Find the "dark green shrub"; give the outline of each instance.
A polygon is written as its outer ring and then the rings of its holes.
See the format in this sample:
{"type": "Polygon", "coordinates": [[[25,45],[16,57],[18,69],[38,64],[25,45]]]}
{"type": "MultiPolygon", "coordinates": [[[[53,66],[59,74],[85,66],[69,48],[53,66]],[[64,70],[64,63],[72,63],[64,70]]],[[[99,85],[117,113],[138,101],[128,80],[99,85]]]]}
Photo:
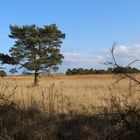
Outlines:
{"type": "Polygon", "coordinates": [[[5,71],[1,70],[0,71],[0,77],[5,77],[7,75],[5,71]]]}

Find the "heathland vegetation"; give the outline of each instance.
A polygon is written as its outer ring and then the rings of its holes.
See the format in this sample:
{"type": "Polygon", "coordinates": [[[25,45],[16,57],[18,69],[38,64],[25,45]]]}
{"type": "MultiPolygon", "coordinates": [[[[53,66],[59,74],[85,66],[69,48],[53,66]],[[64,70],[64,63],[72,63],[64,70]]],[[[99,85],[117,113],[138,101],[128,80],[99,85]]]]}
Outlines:
{"type": "MultiPolygon", "coordinates": [[[[16,66],[9,71],[13,74],[20,68],[25,68],[28,74],[16,76],[7,76],[3,78],[0,78],[0,139],[3,140],[127,140],[140,140],[140,97],[139,93],[140,89],[140,77],[139,70],[131,67],[131,64],[140,60],[135,60],[126,66],[128,67],[119,66],[116,61],[114,55],[115,44],[111,49],[112,61],[105,63],[110,67],[106,70],[84,69],[68,69],[66,73],[68,75],[57,75],[47,76],[47,72],[51,70],[57,70],[59,65],[64,58],[60,51],[62,41],[65,37],[65,34],[58,30],[55,24],[47,26],[47,25],[42,28],[35,25],[17,26],[10,26],[11,33],[9,37],[16,40],[14,46],[9,50],[9,54],[0,53],[0,58],[1,64],[8,64],[16,66]],[[38,77],[40,77],[40,82],[38,85],[38,77]],[[34,79],[34,84],[31,83],[34,79]]],[[[4,70],[0,72],[4,74],[4,70]]]]}
{"type": "MultiPolygon", "coordinates": [[[[33,76],[9,76],[0,79],[0,115],[1,137],[5,138],[5,139],[9,137],[9,140],[37,140],[41,139],[46,140],[92,140],[108,140],[119,139],[123,140],[126,139],[131,140],[133,139],[138,140],[140,136],[139,137],[140,125],[140,107],[139,85],[132,81],[127,78],[114,85],[114,84],[118,78],[112,75],[104,74],[101,75],[66,76],[64,75],[54,75],[51,77],[44,76],[40,77],[40,85],[36,86],[32,86],[33,76]]],[[[137,75],[136,79],[140,79],[140,75],[137,75]]]]}

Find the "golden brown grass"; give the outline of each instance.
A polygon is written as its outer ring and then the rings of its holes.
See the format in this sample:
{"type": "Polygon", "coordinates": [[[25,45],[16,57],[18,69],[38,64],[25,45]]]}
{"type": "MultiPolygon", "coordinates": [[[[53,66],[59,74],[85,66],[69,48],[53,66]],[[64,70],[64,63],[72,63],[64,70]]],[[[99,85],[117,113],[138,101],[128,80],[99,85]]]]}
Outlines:
{"type": "MultiPolygon", "coordinates": [[[[92,75],[72,76],[58,75],[48,76],[40,75],[40,85],[36,87],[32,86],[33,84],[33,76],[11,76],[5,77],[0,79],[0,135],[2,139],[27,140],[70,140],[111,140],[116,139],[116,140],[133,139],[140,140],[140,126],[139,89],[139,85],[134,84],[130,79],[126,79],[120,82],[115,85],[113,85],[117,79],[111,75],[92,75]],[[7,99],[11,99],[10,103],[7,99]]],[[[139,74],[136,79],[140,79],[140,75],[139,74]]]]}
{"type": "MultiPolygon", "coordinates": [[[[133,102],[132,101],[136,103],[136,99],[140,98],[139,97],[137,89],[137,87],[134,88],[135,92],[129,90],[133,90],[133,88],[129,89],[130,81],[129,79],[126,79],[113,86],[113,83],[115,83],[116,79],[113,75],[92,75],[72,76],[58,75],[55,75],[51,76],[40,76],[40,81],[39,86],[35,87],[32,86],[33,82],[33,76],[11,76],[5,77],[0,79],[0,94],[3,94],[10,95],[12,91],[13,93],[12,97],[11,95],[11,100],[15,101],[21,108],[25,108],[33,106],[33,105],[38,107],[41,110],[47,113],[71,113],[75,112],[79,113],[83,111],[93,112],[94,107],[105,106],[107,103],[108,98],[112,95],[117,97],[118,100],[123,100],[123,97],[127,98],[126,97],[130,92],[133,93],[133,97],[132,95],[131,98],[130,102],[133,102]]],[[[140,75],[138,75],[137,78],[140,78],[140,75]]],[[[133,85],[133,83],[130,84],[133,85]]]]}

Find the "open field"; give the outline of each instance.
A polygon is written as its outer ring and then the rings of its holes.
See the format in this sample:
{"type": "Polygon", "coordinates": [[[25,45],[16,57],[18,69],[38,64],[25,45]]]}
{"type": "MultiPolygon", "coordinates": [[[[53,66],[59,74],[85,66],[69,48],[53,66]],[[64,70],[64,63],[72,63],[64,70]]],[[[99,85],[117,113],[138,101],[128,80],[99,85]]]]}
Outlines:
{"type": "MultiPolygon", "coordinates": [[[[121,81],[115,85],[112,85],[116,82],[117,78],[113,77],[113,75],[87,75],[77,76],[54,75],[52,76],[41,76],[39,86],[36,87],[32,86],[33,82],[33,76],[8,76],[0,79],[0,140],[69,140],[125,140],[123,139],[132,140],[139,140],[140,136],[140,107],[139,85],[134,84],[133,82],[128,79],[121,81]]],[[[140,75],[139,74],[136,79],[140,79],[140,75]]]]}
{"type": "MultiPolygon", "coordinates": [[[[10,76],[3,78],[0,79],[0,90],[1,88],[0,94],[4,94],[7,96],[11,95],[10,99],[15,102],[22,108],[24,108],[36,105],[39,109],[48,113],[49,109],[50,110],[57,113],[68,113],[71,111],[79,112],[79,113],[83,111],[82,109],[84,108],[88,108],[88,111],[93,113],[93,110],[89,110],[94,108],[95,107],[105,106],[108,102],[107,101],[111,96],[115,96],[120,101],[124,98],[126,98],[128,94],[131,94],[131,101],[136,103],[136,100],[139,99],[139,89],[135,84],[134,88],[132,82],[130,88],[130,80],[126,79],[114,85],[113,85],[117,80],[118,79],[112,76],[114,75],[94,75],[72,76],[58,75],[54,75],[52,76],[41,76],[39,86],[35,87],[32,86],[33,81],[33,77],[31,76],[10,76]]],[[[140,75],[138,75],[137,78],[140,78],[140,75]]]]}

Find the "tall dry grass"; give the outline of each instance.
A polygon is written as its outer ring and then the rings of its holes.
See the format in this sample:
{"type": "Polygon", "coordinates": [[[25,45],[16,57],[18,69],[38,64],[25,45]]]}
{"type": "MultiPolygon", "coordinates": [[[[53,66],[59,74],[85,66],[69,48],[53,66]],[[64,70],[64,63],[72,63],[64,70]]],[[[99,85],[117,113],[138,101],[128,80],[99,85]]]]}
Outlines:
{"type": "MultiPolygon", "coordinates": [[[[92,140],[96,139],[98,140],[111,139],[115,137],[120,140],[120,135],[124,134],[125,131],[129,133],[127,136],[134,135],[133,130],[135,133],[135,123],[140,122],[138,107],[140,102],[139,89],[139,85],[134,84],[133,82],[128,79],[126,79],[114,85],[116,78],[111,75],[97,75],[75,76],[54,75],[51,77],[41,76],[40,81],[40,85],[36,87],[32,86],[33,78],[32,76],[11,76],[0,79],[0,115],[1,123],[0,121],[1,131],[0,132],[8,133],[16,140],[26,140],[30,139],[37,140],[41,139],[46,140],[46,138],[49,140],[65,139],[68,140],[72,139],[75,140],[92,140]],[[132,129],[128,129],[128,127],[132,127],[132,129]],[[132,126],[130,125],[132,122],[132,126]]],[[[136,134],[136,139],[140,136],[136,134]]],[[[138,80],[140,77],[140,75],[138,75],[138,80]]],[[[140,130],[138,126],[138,132],[140,130]]]]}
{"type": "MultiPolygon", "coordinates": [[[[116,78],[113,78],[113,75],[98,75],[76,76],[55,76],[51,77],[41,77],[40,80],[40,85],[36,87],[32,86],[33,77],[31,76],[14,76],[2,78],[0,80],[0,94],[10,95],[12,91],[13,92],[15,93],[11,96],[11,100],[17,103],[21,108],[25,108],[30,107],[33,105],[37,105],[37,107],[41,110],[46,112],[47,113],[53,112],[58,113],[68,113],[72,111],[79,113],[81,112],[83,108],[97,107],[105,105],[106,102],[104,102],[105,98],[106,100],[111,96],[109,95],[117,96],[120,100],[130,92],[129,87],[130,81],[127,79],[123,81],[122,81],[114,86],[112,86],[114,82],[115,84],[116,78]]],[[[132,92],[133,92],[133,97],[131,97],[132,101],[136,102],[136,100],[134,100],[139,98],[139,92],[137,87],[135,87],[132,92]]],[[[94,111],[92,110],[91,110],[92,113],[94,111]]],[[[90,109],[88,110],[90,113],[90,109]]]]}

